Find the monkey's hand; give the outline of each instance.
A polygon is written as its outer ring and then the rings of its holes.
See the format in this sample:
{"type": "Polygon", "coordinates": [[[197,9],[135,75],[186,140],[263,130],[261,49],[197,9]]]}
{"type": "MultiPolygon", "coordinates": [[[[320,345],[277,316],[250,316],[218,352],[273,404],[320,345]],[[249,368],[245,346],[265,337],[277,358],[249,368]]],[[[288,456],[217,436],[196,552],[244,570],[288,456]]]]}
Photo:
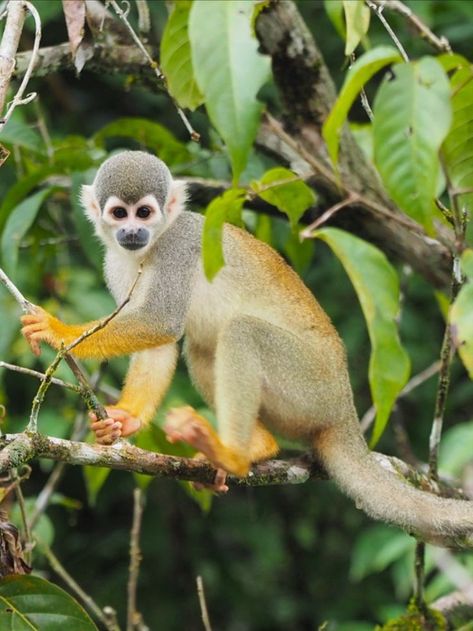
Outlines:
{"type": "Polygon", "coordinates": [[[48,313],[40,307],[36,306],[34,312],[22,316],[21,321],[23,325],[21,331],[26,339],[35,355],[39,356],[41,352],[40,347],[40,342],[44,341],[56,347],[60,347],[60,339],[58,343],[56,332],[57,326],[62,324],[58,319],[48,313]]]}
{"type": "Polygon", "coordinates": [[[90,417],[92,421],[91,428],[95,433],[97,442],[100,444],[109,445],[113,443],[121,437],[127,437],[137,432],[141,428],[142,424],[141,420],[125,410],[114,406],[107,406],[106,410],[108,417],[103,420],[97,420],[95,413],[90,413],[90,417]]]}

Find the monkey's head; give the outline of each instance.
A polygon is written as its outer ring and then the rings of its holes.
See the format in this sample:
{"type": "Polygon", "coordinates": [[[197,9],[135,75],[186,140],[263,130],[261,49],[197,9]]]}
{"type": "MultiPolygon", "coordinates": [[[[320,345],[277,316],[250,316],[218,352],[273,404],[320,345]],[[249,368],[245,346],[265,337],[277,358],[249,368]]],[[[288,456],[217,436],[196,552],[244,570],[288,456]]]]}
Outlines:
{"type": "Polygon", "coordinates": [[[94,224],[97,233],[107,245],[144,253],[173,220],[182,209],[185,202],[185,188],[183,184],[173,180],[170,172],[165,163],[153,155],[140,151],[125,151],[115,155],[104,162],[99,169],[92,185],[82,187],[82,200],[87,216],[94,224]]]}

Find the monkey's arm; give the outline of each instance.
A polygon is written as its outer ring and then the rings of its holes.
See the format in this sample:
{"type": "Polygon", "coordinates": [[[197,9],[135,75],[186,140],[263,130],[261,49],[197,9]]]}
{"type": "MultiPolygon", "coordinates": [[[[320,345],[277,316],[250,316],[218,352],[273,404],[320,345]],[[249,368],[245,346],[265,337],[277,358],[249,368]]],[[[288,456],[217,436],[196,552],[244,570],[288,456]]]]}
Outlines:
{"type": "MultiPolygon", "coordinates": [[[[159,324],[154,319],[147,317],[137,309],[131,311],[124,310],[102,328],[83,340],[72,352],[78,357],[103,359],[115,356],[128,354],[171,343],[177,340],[180,335],[180,328],[173,325],[159,324]]],[[[23,324],[22,332],[28,341],[34,353],[39,356],[40,351],[39,342],[44,341],[59,350],[62,344],[69,345],[84,333],[97,325],[101,321],[94,321],[83,324],[71,325],[66,324],[48,313],[44,309],[37,307],[34,313],[22,316],[21,320],[23,324]]]]}
{"type": "Polygon", "coordinates": [[[122,392],[119,400],[115,405],[106,407],[109,418],[102,421],[97,421],[95,416],[91,415],[93,422],[92,429],[96,434],[97,442],[104,444],[109,444],[121,436],[129,436],[138,431],[152,419],[157,409],[170,385],[176,366],[178,354],[177,344],[169,344],[161,347],[147,350],[133,355],[122,392]]]}

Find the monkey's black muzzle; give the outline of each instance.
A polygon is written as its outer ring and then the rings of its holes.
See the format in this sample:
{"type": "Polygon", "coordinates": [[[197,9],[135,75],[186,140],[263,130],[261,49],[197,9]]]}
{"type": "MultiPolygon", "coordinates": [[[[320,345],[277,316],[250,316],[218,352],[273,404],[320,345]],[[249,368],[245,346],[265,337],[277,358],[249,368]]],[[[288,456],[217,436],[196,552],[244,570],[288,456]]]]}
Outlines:
{"type": "Polygon", "coordinates": [[[149,240],[149,233],[146,229],[142,228],[135,230],[127,230],[123,228],[117,231],[116,237],[119,245],[129,250],[137,250],[147,245],[149,240]]]}

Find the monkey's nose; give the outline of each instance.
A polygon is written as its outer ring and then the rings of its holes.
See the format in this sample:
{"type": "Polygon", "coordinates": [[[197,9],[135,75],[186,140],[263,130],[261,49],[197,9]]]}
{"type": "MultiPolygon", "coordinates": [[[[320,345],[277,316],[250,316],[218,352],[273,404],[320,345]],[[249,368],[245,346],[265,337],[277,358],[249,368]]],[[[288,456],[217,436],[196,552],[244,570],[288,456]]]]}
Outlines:
{"type": "Polygon", "coordinates": [[[121,228],[117,233],[117,240],[119,244],[123,247],[127,249],[133,250],[138,249],[145,246],[148,242],[149,238],[149,234],[147,230],[142,228],[134,229],[129,229],[121,228]]]}

